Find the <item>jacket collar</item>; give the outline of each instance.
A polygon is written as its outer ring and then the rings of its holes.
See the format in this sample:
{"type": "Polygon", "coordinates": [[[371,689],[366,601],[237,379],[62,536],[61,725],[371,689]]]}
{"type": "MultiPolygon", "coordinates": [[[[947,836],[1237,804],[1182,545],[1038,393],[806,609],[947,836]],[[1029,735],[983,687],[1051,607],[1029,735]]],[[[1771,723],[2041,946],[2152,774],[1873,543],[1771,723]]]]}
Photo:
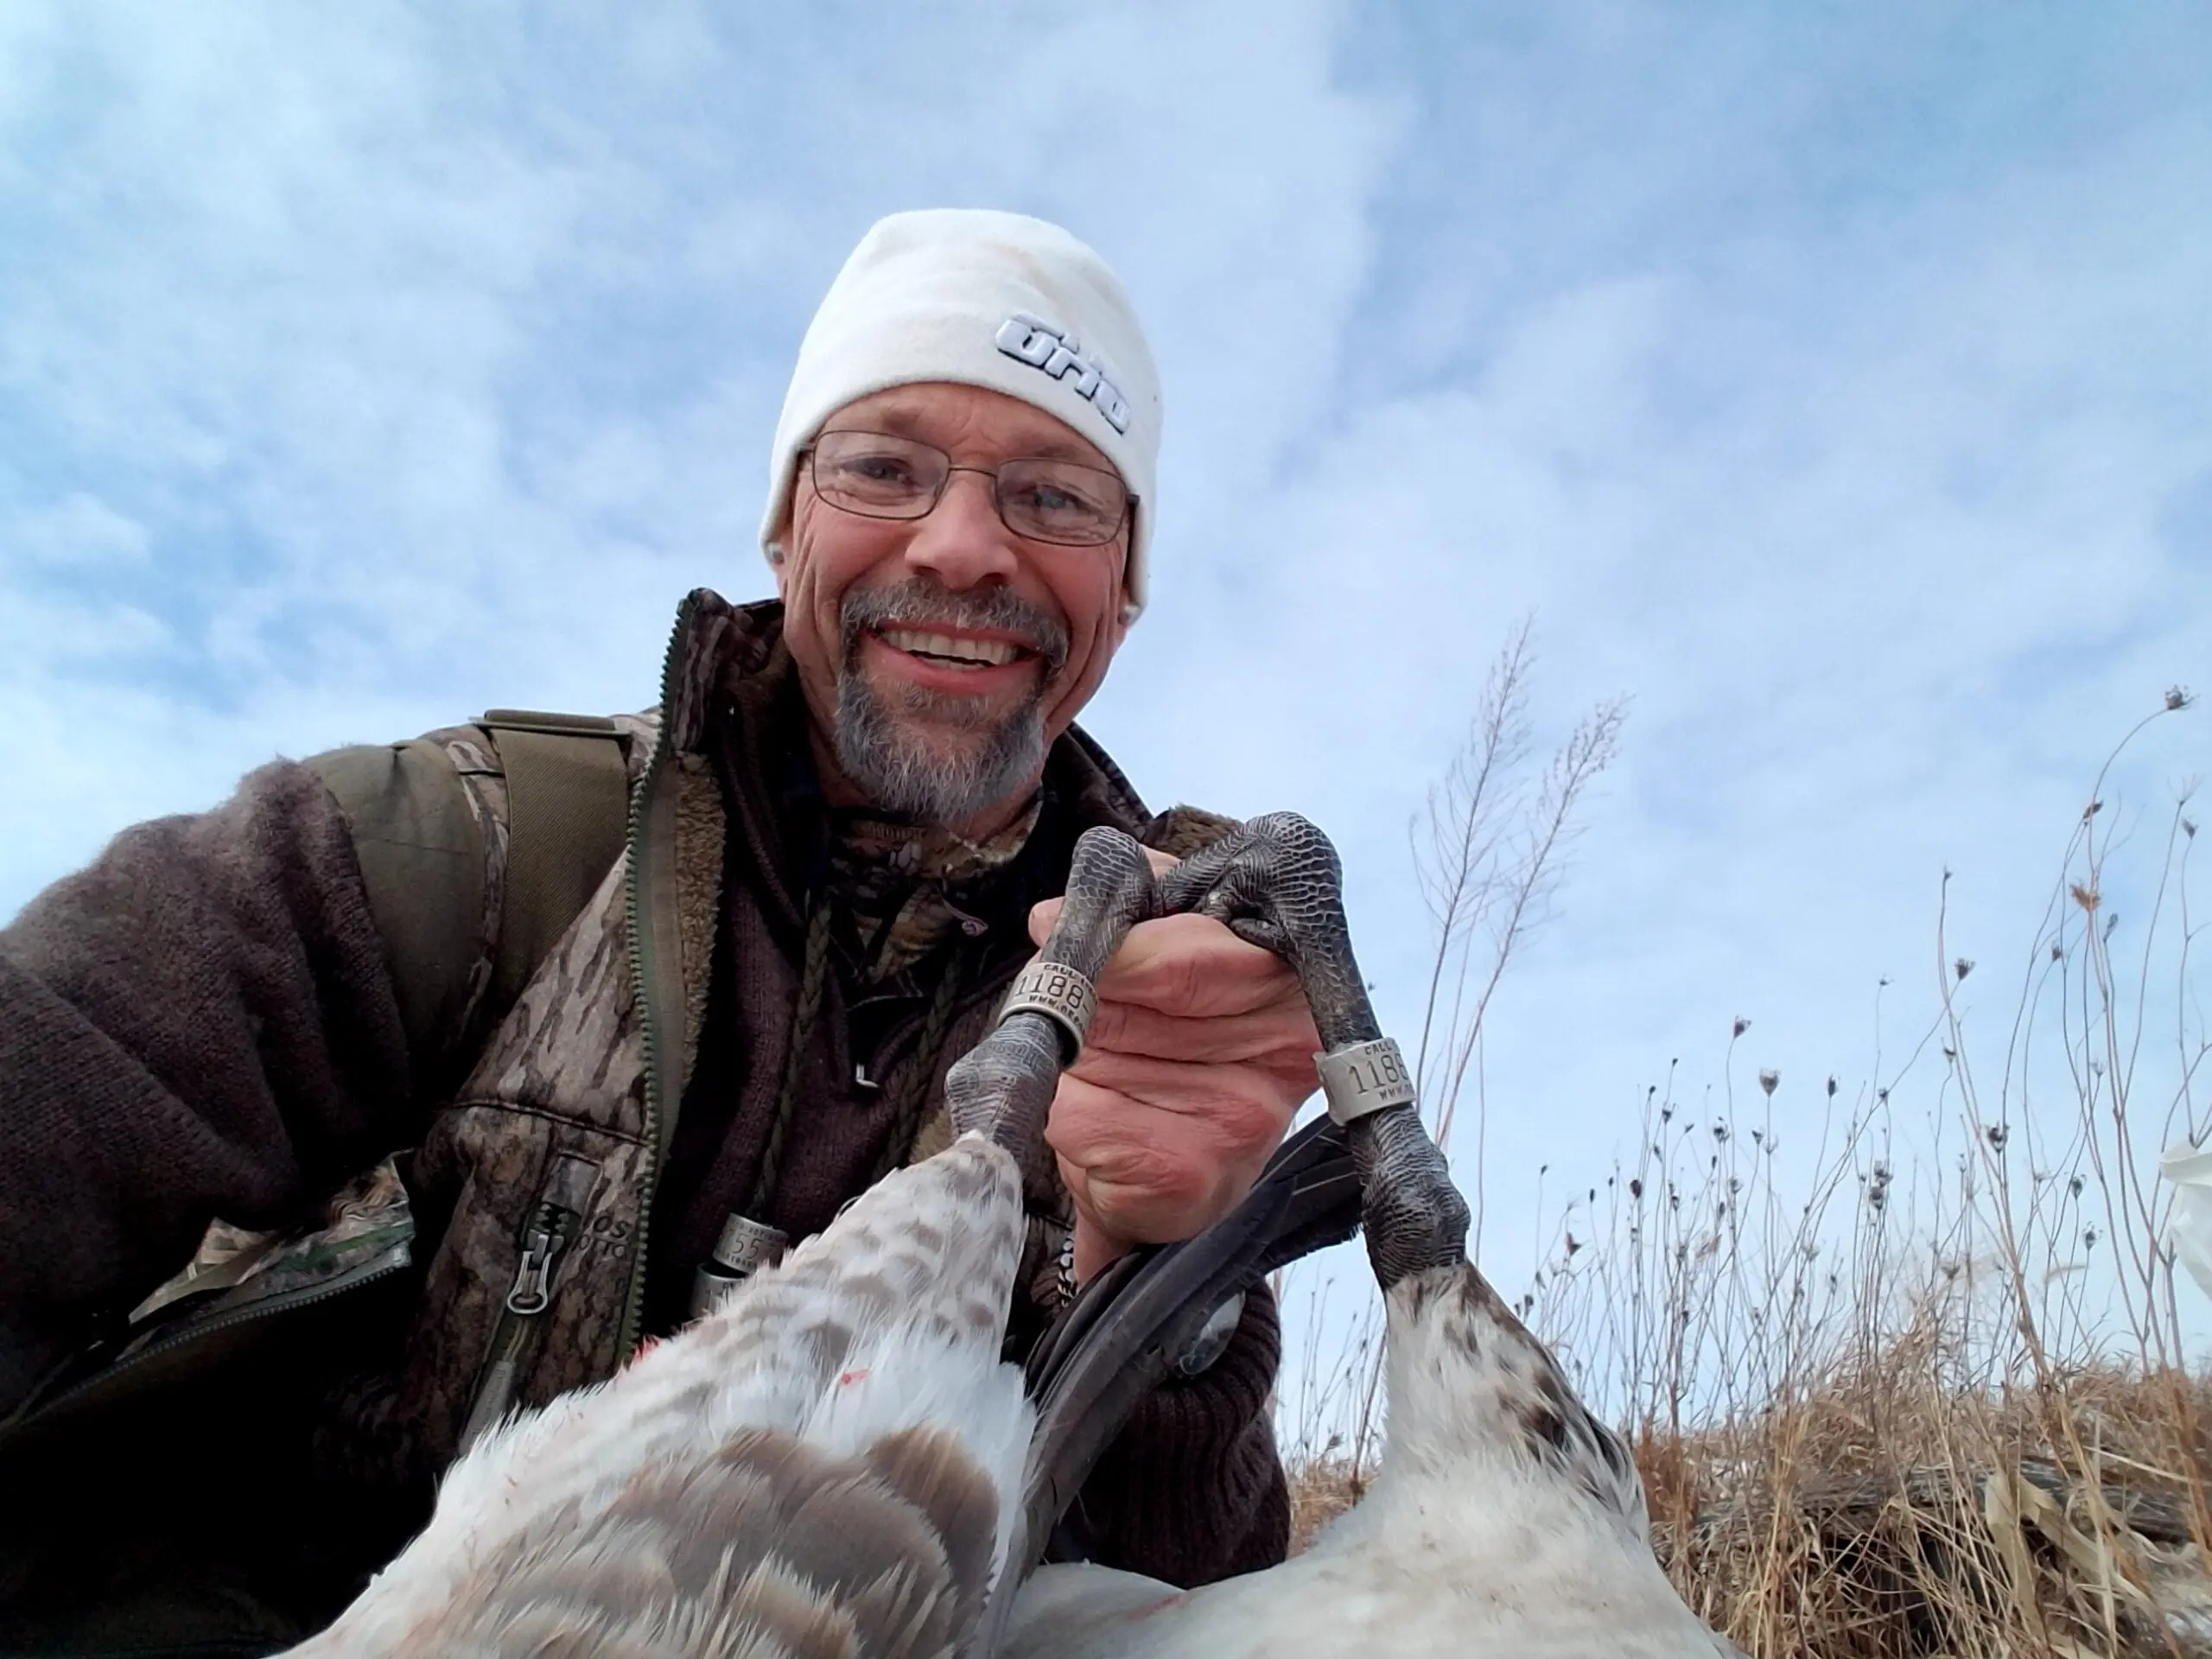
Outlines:
{"type": "MultiPolygon", "coordinates": [[[[734,605],[710,589],[699,588],[686,598],[671,647],[663,719],[671,749],[721,769],[726,795],[738,808],[728,832],[742,845],[759,879],[759,898],[772,925],[795,933],[802,925],[804,894],[822,841],[822,799],[804,727],[808,717],[794,663],[783,638],[784,607],[779,600],[734,605]]],[[[1067,848],[1084,829],[1106,824],[1137,836],[1150,820],[1145,804],[1104,750],[1072,724],[1048,753],[1044,778],[1048,808],[1039,830],[1067,848]]],[[[1058,857],[1052,879],[1065,879],[1065,857],[1058,857]]]]}

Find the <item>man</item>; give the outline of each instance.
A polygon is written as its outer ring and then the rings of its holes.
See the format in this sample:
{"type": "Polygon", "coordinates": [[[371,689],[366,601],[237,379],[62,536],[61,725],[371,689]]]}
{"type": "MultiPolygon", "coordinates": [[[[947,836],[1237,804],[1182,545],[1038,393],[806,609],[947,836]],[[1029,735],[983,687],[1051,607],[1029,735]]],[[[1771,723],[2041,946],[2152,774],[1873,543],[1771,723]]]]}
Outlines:
{"type": "MultiPolygon", "coordinates": [[[[1109,759],[1072,726],[1143,604],[1160,412],[1151,357],[1120,285],[1094,252],[1055,226],[1005,213],[924,212],[878,224],[841,271],[803,344],[775,440],[763,542],[781,600],[738,607],[702,589],[680,612],[656,716],[597,722],[524,715],[262,769],[214,812],[139,826],[0,932],[0,1624],[78,1652],[194,1641],[270,1647],[325,1620],[424,1516],[432,1481],[470,1435],[508,1410],[593,1381],[895,1166],[943,1145],[942,1081],[1047,926],[1079,832],[1112,823],[1172,859],[1219,835],[1228,822],[1186,809],[1150,817],[1109,759]]],[[[1179,917],[1138,927],[1104,976],[1090,1047],[1065,1079],[1029,1188],[1033,1244],[1014,1339],[1026,1346],[1083,1280],[1135,1244],[1191,1236],[1241,1196],[1314,1080],[1315,1036],[1288,972],[1211,920],[1179,917]]],[[[1222,1346],[1146,1402],[1083,1496],[1098,1559],[1192,1584],[1281,1559],[1288,1517],[1265,1408],[1279,1354],[1274,1308],[1255,1294],[1222,1346]]]]}

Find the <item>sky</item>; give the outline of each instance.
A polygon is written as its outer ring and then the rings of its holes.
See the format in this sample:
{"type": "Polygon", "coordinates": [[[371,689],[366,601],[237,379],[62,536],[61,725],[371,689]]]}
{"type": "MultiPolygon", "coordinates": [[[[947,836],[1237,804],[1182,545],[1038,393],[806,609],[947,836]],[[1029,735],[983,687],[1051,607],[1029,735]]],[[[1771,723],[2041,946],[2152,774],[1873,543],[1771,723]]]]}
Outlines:
{"type": "MultiPolygon", "coordinates": [[[[1538,640],[1530,709],[1541,751],[1601,698],[1628,699],[1621,758],[1592,796],[1560,887],[1491,1007],[1483,1052],[1484,1264],[1510,1288],[1549,1248],[1537,1192],[1602,1176],[1673,1060],[1691,1098],[1772,1067],[1785,1116],[1834,1075],[1852,1099],[1884,1085],[1936,1005],[1943,872],[1947,950],[1990,966],[1959,997],[2003,1042],[2069,837],[2107,751],[2171,686],[2212,682],[2212,15],[2178,4],[1268,3],[346,6],[12,0],[0,27],[0,918],[137,819],[207,807],[267,758],[403,737],[503,705],[605,712],[646,704],[676,601],[696,584],[744,600],[772,591],[755,541],[769,439],[795,346],[827,282],[874,218],[919,205],[1006,207],[1065,223],[1116,266],[1151,333],[1167,404],[1150,606],[1084,720],[1154,804],[1306,811],[1342,847],[1356,937],[1387,1028],[1414,1033],[1431,940],[1406,831],[1459,743],[1493,655],[1525,617],[1538,640]]],[[[2177,788],[2212,763],[2204,715],[2190,710],[2136,739],[2105,791],[2123,847],[2156,849],[2177,788]]],[[[2198,1004],[2164,985],[2159,1016],[2202,1039],[2198,1004]]]]}

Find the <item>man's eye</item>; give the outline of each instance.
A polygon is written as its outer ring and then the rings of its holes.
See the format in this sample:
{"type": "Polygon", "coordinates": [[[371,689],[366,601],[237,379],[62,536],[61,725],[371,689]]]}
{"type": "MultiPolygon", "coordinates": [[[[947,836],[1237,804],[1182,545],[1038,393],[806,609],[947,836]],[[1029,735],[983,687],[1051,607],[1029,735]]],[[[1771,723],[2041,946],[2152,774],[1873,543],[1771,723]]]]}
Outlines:
{"type": "Polygon", "coordinates": [[[880,485],[906,485],[914,482],[913,468],[904,458],[890,454],[865,454],[849,458],[841,463],[840,471],[855,480],[880,485]]]}
{"type": "Polygon", "coordinates": [[[1022,484],[1011,503],[1042,518],[1061,520],[1074,518],[1088,519],[1103,515],[1103,507],[1087,494],[1065,484],[1048,480],[1030,480],[1022,484]]]}

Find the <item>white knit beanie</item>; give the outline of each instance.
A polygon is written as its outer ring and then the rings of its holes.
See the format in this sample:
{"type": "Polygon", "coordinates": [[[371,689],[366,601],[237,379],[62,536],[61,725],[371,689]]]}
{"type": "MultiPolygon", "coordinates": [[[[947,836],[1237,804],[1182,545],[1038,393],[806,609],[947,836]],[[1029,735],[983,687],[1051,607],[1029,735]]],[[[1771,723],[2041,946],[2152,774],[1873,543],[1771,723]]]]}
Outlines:
{"type": "Polygon", "coordinates": [[[803,340],[774,438],[761,545],[772,563],[781,556],[774,540],[790,507],[798,455],[833,412],[858,398],[896,385],[938,381],[978,385],[1019,398],[1057,417],[1104,452],[1137,500],[1126,576],[1132,607],[1142,606],[1161,423],[1161,402],[1154,362],[1125,291],[1100,256],[1062,228],[1033,218],[998,211],[938,209],[898,213],[879,220],[865,235],[830,286],[803,340]]]}

